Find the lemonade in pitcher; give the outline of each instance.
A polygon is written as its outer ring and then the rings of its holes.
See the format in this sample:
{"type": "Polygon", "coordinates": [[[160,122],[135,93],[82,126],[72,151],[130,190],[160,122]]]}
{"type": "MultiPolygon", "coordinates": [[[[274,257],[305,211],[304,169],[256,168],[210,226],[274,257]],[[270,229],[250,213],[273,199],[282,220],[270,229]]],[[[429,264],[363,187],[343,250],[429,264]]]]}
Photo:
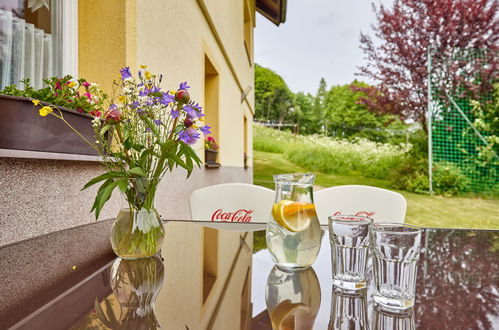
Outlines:
{"type": "Polygon", "coordinates": [[[302,269],[307,268],[314,263],[320,249],[322,233],[313,202],[313,189],[314,175],[297,173],[299,174],[284,174],[274,176],[276,199],[272,211],[272,217],[267,224],[266,239],[267,247],[271,254],[274,261],[279,268],[287,270],[302,269]]]}

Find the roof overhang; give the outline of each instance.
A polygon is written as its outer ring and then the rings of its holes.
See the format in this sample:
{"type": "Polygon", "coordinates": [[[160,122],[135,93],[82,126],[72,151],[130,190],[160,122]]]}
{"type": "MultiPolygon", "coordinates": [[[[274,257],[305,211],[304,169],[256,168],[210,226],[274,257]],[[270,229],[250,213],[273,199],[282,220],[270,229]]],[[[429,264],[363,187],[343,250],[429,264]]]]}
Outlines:
{"type": "Polygon", "coordinates": [[[284,23],[286,19],[286,14],[287,0],[256,0],[256,7],[257,11],[267,18],[273,23],[278,26],[282,23],[284,23]]]}

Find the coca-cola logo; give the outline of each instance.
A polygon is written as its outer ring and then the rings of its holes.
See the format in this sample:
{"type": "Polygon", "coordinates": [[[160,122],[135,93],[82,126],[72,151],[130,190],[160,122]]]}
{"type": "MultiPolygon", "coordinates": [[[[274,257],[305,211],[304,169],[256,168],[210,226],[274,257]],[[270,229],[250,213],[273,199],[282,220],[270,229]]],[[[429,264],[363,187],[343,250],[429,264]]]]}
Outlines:
{"type": "MultiPolygon", "coordinates": [[[[375,215],[375,212],[373,211],[360,211],[356,213],[353,215],[356,216],[371,218],[375,215]]],[[[336,211],[333,215],[333,216],[340,217],[345,220],[355,220],[355,218],[352,218],[347,215],[343,216],[340,211],[336,211]]]]}
{"type": "Polygon", "coordinates": [[[251,214],[255,211],[253,210],[240,209],[234,212],[225,212],[221,209],[217,209],[212,215],[211,219],[213,222],[217,221],[228,222],[251,222],[252,216],[251,218],[251,214]]]}

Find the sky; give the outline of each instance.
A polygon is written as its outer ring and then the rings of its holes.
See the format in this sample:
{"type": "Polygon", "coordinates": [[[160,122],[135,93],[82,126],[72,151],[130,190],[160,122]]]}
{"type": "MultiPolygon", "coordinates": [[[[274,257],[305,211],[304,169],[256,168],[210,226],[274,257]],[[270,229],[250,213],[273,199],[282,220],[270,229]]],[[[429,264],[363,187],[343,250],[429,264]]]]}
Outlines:
{"type": "MultiPolygon", "coordinates": [[[[283,77],[290,89],[294,92],[302,91],[314,94],[317,90],[321,77],[325,78],[328,86],[349,83],[356,79],[370,82],[364,77],[357,77],[353,74],[359,71],[357,67],[365,63],[359,40],[361,31],[373,35],[371,26],[375,21],[375,15],[371,7],[372,0],[288,0],[286,22],[278,27],[259,14],[257,16],[255,34],[255,62],[276,72],[283,77]]],[[[388,7],[392,4],[394,0],[375,0],[376,4],[381,3],[388,7]]]]}

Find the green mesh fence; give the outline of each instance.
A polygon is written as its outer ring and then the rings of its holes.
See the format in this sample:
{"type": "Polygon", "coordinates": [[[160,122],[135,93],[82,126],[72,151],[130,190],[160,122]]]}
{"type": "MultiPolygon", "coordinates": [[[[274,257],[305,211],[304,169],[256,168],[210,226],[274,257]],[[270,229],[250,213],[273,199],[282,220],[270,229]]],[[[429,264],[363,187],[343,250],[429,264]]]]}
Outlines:
{"type": "MultiPolygon", "coordinates": [[[[431,111],[431,144],[433,186],[435,183],[436,170],[443,168],[446,172],[461,173],[465,191],[499,193],[499,161],[497,145],[491,142],[491,136],[498,133],[484,128],[488,123],[480,125],[477,121],[477,110],[474,106],[474,101],[480,101],[481,104],[495,102],[493,93],[482,93],[478,100],[474,100],[470,97],[463,97],[455,92],[451,95],[449,91],[442,87],[438,88],[437,74],[433,74],[430,66],[430,77],[432,86],[430,90],[432,102],[431,111]]],[[[478,61],[483,65],[490,65],[487,61],[496,60],[497,51],[491,56],[490,51],[468,51],[456,53],[449,61],[449,66],[458,61],[462,64],[466,62],[472,65],[478,61]]],[[[476,81],[477,77],[470,77],[476,81]]]]}

